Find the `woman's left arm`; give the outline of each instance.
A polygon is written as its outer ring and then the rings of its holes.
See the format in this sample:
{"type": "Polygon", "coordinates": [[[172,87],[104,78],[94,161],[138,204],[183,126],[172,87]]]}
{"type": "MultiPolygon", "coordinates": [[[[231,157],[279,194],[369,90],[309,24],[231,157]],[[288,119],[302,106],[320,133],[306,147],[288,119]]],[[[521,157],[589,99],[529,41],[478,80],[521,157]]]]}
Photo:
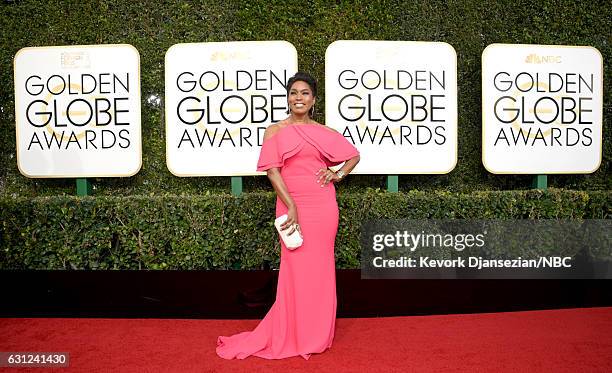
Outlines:
{"type": "Polygon", "coordinates": [[[338,182],[344,179],[353,169],[360,161],[360,155],[358,154],[352,158],[348,159],[340,169],[335,172],[327,168],[323,168],[317,171],[318,178],[317,182],[322,183],[321,186],[323,186],[330,182],[338,182]]]}

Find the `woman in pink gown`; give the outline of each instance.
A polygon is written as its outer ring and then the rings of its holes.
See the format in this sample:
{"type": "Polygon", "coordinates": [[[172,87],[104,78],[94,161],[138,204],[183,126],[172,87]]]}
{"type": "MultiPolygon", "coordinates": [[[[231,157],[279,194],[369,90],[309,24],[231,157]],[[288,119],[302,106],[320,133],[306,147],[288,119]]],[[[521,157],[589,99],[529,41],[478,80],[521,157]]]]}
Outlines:
{"type": "Polygon", "coordinates": [[[312,353],[320,353],[331,347],[335,330],[336,308],[336,292],[334,246],[338,223],[338,209],[334,184],[350,172],[359,161],[359,153],[355,147],[336,131],[311,120],[316,98],[316,81],[308,74],[298,73],[287,82],[288,100],[290,115],[286,120],[269,126],[266,130],[257,167],[258,171],[266,171],[277,194],[276,217],[287,214],[288,218],[280,229],[288,229],[291,234],[296,228],[303,238],[303,245],[294,250],[289,250],[281,240],[281,259],[276,299],[270,310],[255,329],[230,336],[218,336],[216,353],[224,359],[243,359],[251,355],[269,359],[278,359],[300,355],[307,360],[312,353]],[[334,172],[327,167],[338,165],[346,161],[340,170],[334,172]]]}

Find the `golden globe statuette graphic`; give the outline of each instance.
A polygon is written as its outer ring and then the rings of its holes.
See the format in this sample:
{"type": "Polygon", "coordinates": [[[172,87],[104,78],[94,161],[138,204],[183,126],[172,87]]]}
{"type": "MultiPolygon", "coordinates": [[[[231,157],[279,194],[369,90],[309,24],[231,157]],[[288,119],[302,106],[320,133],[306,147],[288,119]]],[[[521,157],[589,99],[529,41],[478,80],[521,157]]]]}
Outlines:
{"type": "Polygon", "coordinates": [[[32,178],[48,178],[127,177],[138,173],[142,163],[139,53],[132,45],[110,45],[58,46],[22,48],[14,57],[15,111],[18,168],[23,175],[32,178]]]}
{"type": "Polygon", "coordinates": [[[591,173],[597,170],[601,162],[602,151],[603,97],[603,63],[601,55],[597,49],[585,46],[526,45],[491,44],[483,51],[482,62],[482,158],[484,166],[489,172],[499,174],[540,174],[591,173]]]}

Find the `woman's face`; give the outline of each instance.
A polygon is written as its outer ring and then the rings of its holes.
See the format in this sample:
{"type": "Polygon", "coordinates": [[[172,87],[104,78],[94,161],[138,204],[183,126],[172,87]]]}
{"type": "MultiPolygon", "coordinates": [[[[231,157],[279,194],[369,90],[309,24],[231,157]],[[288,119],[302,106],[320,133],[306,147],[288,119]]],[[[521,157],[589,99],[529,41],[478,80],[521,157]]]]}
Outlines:
{"type": "Polygon", "coordinates": [[[310,87],[306,82],[302,81],[295,81],[292,85],[289,92],[288,99],[289,107],[293,114],[298,115],[307,115],[309,111],[315,103],[315,99],[313,95],[312,91],[310,87]]]}

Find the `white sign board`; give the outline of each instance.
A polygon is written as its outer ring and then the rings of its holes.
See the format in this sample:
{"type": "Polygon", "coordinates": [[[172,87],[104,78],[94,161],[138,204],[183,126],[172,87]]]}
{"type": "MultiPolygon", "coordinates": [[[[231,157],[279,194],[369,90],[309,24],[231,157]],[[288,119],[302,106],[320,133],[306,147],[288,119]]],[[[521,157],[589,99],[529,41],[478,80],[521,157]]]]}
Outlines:
{"type": "Polygon", "coordinates": [[[15,111],[18,167],[21,173],[28,177],[52,178],[67,177],[109,177],[132,176],[138,172],[142,163],[139,62],[139,52],[130,45],[91,45],[84,46],[29,47],[18,51],[14,59],[15,111]]]}
{"type": "Polygon", "coordinates": [[[357,147],[361,154],[361,160],[353,172],[364,174],[441,174],[450,172],[457,163],[457,85],[456,52],[450,44],[434,42],[385,41],[335,41],[326,50],[326,124],[336,129],[357,147]]]}
{"type": "Polygon", "coordinates": [[[259,175],[263,173],[255,171],[265,128],[270,124],[287,117],[286,82],[297,70],[297,52],[291,43],[280,41],[249,41],[245,42],[224,42],[185,44],[174,45],[166,52],[165,79],[166,154],[167,167],[175,176],[224,176],[259,175]]]}
{"type": "Polygon", "coordinates": [[[491,44],[483,51],[482,60],[482,162],[489,172],[499,174],[543,174],[566,173],[592,173],[600,166],[602,154],[603,62],[600,52],[593,47],[491,44]]]}

